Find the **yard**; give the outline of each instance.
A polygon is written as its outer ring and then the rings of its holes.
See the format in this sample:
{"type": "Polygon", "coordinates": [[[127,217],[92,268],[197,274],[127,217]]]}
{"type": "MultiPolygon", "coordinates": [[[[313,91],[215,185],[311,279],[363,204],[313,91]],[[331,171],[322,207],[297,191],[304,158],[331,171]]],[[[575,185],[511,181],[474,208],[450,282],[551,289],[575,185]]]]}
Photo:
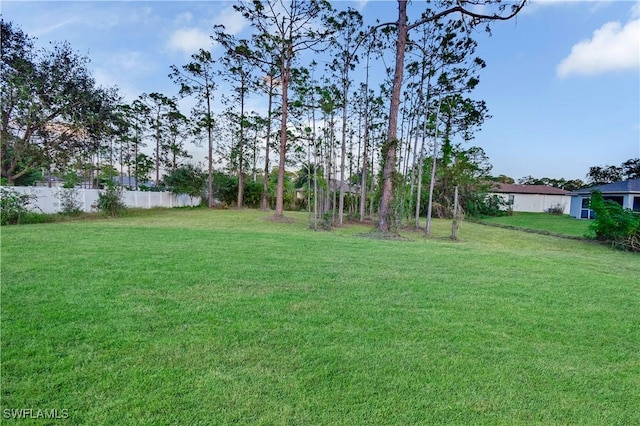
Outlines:
{"type": "Polygon", "coordinates": [[[491,224],[497,224],[534,230],[575,237],[593,237],[593,232],[589,230],[589,225],[594,221],[574,218],[567,215],[553,215],[545,213],[534,213],[514,212],[512,216],[506,216],[486,218],[482,221],[491,224]]]}
{"type": "MultiPolygon", "coordinates": [[[[640,262],[637,255],[615,251],[601,245],[463,222],[459,242],[449,241],[450,221],[434,221],[434,238],[425,241],[420,234],[407,233],[402,241],[367,238],[370,228],[355,225],[326,232],[311,232],[305,213],[288,213],[292,223],[272,222],[269,214],[257,211],[160,210],[118,219],[3,227],[1,233],[2,418],[8,425],[19,412],[36,417],[37,410],[58,410],[69,424],[146,424],[150,425],[273,424],[638,424],[640,420],[640,262]]],[[[15,424],[44,424],[41,418],[16,419],[15,424]]]]}

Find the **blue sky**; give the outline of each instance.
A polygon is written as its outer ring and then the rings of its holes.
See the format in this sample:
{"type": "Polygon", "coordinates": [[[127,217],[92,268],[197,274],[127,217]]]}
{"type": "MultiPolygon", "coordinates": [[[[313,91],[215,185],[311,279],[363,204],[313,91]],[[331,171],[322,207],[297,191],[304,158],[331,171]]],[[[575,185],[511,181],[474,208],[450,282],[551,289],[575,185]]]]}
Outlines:
{"type": "MultiPolygon", "coordinates": [[[[629,158],[640,157],[640,3],[625,1],[567,1],[540,0],[531,2],[515,20],[493,24],[491,38],[479,32],[476,38],[479,42],[478,55],[488,63],[481,75],[481,82],[473,96],[486,101],[492,118],[486,122],[471,144],[482,147],[493,165],[493,175],[504,174],[517,179],[526,176],[574,179],[584,179],[590,166],[618,165],[629,158]]],[[[173,96],[178,89],[167,77],[170,66],[187,63],[191,54],[208,45],[210,30],[214,24],[225,24],[228,31],[240,36],[247,36],[249,29],[245,21],[231,7],[234,2],[212,1],[179,2],[173,1],[113,1],[4,1],[0,3],[3,19],[12,21],[44,46],[50,41],[69,41],[74,49],[91,58],[90,66],[98,82],[106,86],[118,86],[127,100],[132,100],[142,93],[159,92],[173,96]]],[[[394,21],[397,15],[396,1],[344,1],[334,5],[341,9],[351,6],[359,9],[367,21],[394,21]]],[[[418,16],[422,1],[414,1],[409,8],[410,19],[418,16]]],[[[264,109],[259,99],[254,99],[252,107],[259,111],[264,109]]]]}

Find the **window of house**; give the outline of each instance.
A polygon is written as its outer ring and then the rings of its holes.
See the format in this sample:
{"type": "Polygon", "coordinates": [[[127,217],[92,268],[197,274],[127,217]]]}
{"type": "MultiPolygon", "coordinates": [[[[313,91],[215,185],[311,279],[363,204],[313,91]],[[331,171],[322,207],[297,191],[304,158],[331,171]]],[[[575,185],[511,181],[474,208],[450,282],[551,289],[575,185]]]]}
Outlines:
{"type": "Polygon", "coordinates": [[[513,194],[509,194],[508,197],[508,205],[512,205],[514,204],[515,196],[513,194]]]}
{"type": "Polygon", "coordinates": [[[640,196],[635,196],[633,202],[632,210],[636,212],[640,212],[640,196]]]}
{"type": "Polygon", "coordinates": [[[580,218],[585,219],[593,219],[595,214],[594,213],[590,208],[590,197],[583,197],[581,203],[581,207],[580,218]]]}
{"type": "Polygon", "coordinates": [[[590,197],[584,197],[582,198],[581,207],[583,209],[588,209],[590,206],[590,197]]]}

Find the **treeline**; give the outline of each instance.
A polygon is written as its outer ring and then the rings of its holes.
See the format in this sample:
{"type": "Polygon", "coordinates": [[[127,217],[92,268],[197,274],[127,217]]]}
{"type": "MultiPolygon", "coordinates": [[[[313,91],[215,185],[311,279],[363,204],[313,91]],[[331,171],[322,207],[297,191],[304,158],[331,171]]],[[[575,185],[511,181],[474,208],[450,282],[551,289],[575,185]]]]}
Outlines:
{"type": "MultiPolygon", "coordinates": [[[[558,179],[552,178],[536,178],[532,176],[526,176],[517,180],[517,183],[523,185],[544,185],[572,191],[586,187],[611,183],[628,180],[640,179],[640,157],[623,162],[620,166],[591,166],[585,176],[587,181],[579,179],[567,180],[563,178],[558,179]]],[[[491,181],[505,183],[516,183],[516,180],[505,175],[491,177],[491,181]]]]}
{"type": "Polygon", "coordinates": [[[131,103],[124,103],[117,89],[98,86],[88,69],[89,59],[73,51],[67,43],[54,44],[48,49],[36,49],[34,40],[12,23],[2,21],[2,179],[10,185],[56,176],[71,184],[99,185],[115,181],[128,186],[159,187],[204,167],[206,178],[204,195],[210,207],[222,200],[238,207],[255,204],[259,187],[261,208],[273,208],[278,218],[286,207],[303,205],[311,211],[315,221],[329,217],[342,224],[346,214],[363,221],[376,215],[380,231],[407,222],[419,223],[420,215],[451,214],[457,186],[461,205],[469,212],[481,203],[491,165],[480,148],[466,146],[489,115],[485,102],[471,97],[486,63],[475,55],[477,44],[471,37],[476,26],[515,16],[525,3],[506,8],[487,1],[487,16],[463,8],[452,1],[427,6],[410,22],[406,2],[398,2],[398,21],[366,27],[362,15],[353,9],[337,10],[327,1],[283,2],[278,9],[268,2],[238,2],[235,8],[250,22],[253,32],[248,39],[235,39],[221,25],[212,29],[212,38],[220,47],[217,56],[206,50],[195,51],[189,63],[170,67],[167,73],[176,86],[176,94],[144,93],[131,103]],[[369,69],[395,63],[383,81],[375,81],[369,69]],[[268,107],[264,115],[247,109],[249,97],[261,99],[268,107]],[[208,147],[204,166],[194,163],[192,145],[208,147]],[[305,60],[321,50],[329,60],[325,65],[305,60]],[[192,111],[181,111],[181,99],[189,96],[196,101],[192,111]],[[306,188],[296,193],[296,181],[306,174],[306,188]]]}

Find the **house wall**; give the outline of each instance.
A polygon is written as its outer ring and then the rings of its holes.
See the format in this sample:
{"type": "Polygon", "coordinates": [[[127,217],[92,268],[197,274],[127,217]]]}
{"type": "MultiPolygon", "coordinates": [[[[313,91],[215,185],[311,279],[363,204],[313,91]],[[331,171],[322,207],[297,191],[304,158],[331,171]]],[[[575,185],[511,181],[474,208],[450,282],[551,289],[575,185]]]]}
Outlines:
{"type": "MultiPolygon", "coordinates": [[[[200,197],[191,197],[185,194],[177,195],[167,192],[128,191],[123,190],[122,195],[123,201],[127,207],[138,208],[167,207],[167,208],[189,206],[196,206],[200,204],[200,197]]],[[[31,194],[37,197],[34,207],[43,213],[57,213],[61,211],[60,202],[60,195],[63,190],[62,188],[36,187],[4,187],[20,193],[27,194],[31,194]]],[[[78,200],[82,210],[86,212],[96,211],[95,206],[97,202],[100,190],[90,189],[83,189],[77,188],[78,200]]]]}
{"type": "Polygon", "coordinates": [[[582,201],[583,197],[583,196],[579,195],[575,195],[571,197],[570,213],[569,213],[571,217],[577,218],[581,218],[582,201]]]}
{"type": "Polygon", "coordinates": [[[545,212],[558,205],[562,206],[564,214],[569,214],[571,205],[571,197],[567,195],[528,194],[520,194],[516,193],[512,194],[502,193],[494,193],[508,202],[509,200],[509,196],[513,195],[513,202],[512,209],[516,212],[545,212]]]}
{"type": "MultiPolygon", "coordinates": [[[[582,200],[585,198],[590,198],[590,194],[585,194],[583,195],[575,195],[571,197],[570,216],[577,218],[581,218],[582,206],[582,200]]],[[[622,196],[623,200],[622,207],[626,209],[633,209],[634,202],[634,198],[640,196],[636,194],[615,194],[615,196],[622,196]]],[[[604,193],[602,195],[606,198],[608,194],[604,193]]]]}

